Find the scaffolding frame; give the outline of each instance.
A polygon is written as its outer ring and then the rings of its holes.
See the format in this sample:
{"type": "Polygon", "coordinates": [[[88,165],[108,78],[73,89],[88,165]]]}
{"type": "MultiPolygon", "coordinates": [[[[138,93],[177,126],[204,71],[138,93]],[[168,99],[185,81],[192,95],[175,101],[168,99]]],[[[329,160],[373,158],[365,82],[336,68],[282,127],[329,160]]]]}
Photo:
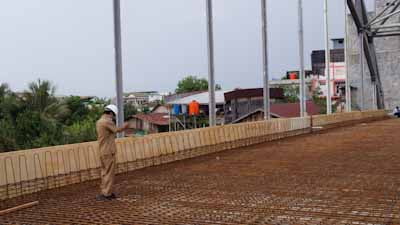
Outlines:
{"type": "MultiPolygon", "coordinates": [[[[373,85],[374,100],[378,109],[384,109],[385,107],[383,87],[382,88],[381,77],[378,66],[376,50],[374,42],[374,38],[396,36],[400,36],[400,23],[388,23],[389,20],[400,13],[400,0],[394,0],[388,3],[383,10],[375,15],[372,19],[368,19],[367,9],[364,0],[347,0],[347,5],[356,27],[360,38],[361,46],[360,50],[361,54],[360,59],[365,57],[370,73],[371,81],[373,85]]],[[[362,70],[361,78],[364,75],[362,70]]],[[[364,104],[364,99],[361,100],[364,104]]]]}

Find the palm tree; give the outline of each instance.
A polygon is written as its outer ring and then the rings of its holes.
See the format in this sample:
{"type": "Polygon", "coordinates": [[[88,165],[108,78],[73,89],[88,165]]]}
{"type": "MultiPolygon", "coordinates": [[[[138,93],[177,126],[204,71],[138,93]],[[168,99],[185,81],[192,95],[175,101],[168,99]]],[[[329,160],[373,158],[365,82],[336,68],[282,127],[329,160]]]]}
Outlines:
{"type": "Polygon", "coordinates": [[[7,83],[1,83],[0,86],[0,100],[4,99],[5,97],[11,93],[11,92],[7,83]]]}
{"type": "Polygon", "coordinates": [[[20,105],[17,97],[15,93],[11,91],[7,83],[3,83],[1,84],[0,85],[0,119],[1,119],[7,116],[15,117],[18,111],[20,105]]]}
{"type": "Polygon", "coordinates": [[[25,100],[27,103],[31,108],[31,109],[36,110],[40,112],[43,112],[47,106],[52,104],[56,102],[56,98],[54,97],[55,89],[55,88],[50,81],[43,81],[39,79],[37,80],[39,81],[29,83],[28,88],[28,89],[24,94],[25,100]]]}
{"type": "Polygon", "coordinates": [[[46,80],[42,81],[43,80],[38,79],[38,81],[29,83],[28,89],[24,94],[24,100],[28,106],[31,110],[36,111],[40,113],[42,118],[47,120],[51,120],[60,121],[66,118],[70,113],[70,111],[64,101],[58,99],[54,96],[56,88],[51,82],[46,80]]]}

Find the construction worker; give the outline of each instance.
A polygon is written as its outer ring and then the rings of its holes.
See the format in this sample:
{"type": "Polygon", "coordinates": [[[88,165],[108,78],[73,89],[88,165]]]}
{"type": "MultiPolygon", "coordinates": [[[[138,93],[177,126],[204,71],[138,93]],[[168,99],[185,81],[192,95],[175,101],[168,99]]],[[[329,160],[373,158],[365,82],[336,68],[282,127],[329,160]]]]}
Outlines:
{"type": "Polygon", "coordinates": [[[104,112],[101,118],[96,122],[96,127],[98,138],[100,156],[101,170],[101,183],[100,187],[101,191],[101,194],[97,196],[97,200],[111,200],[117,197],[113,192],[113,187],[115,174],[116,160],[116,148],[115,139],[116,133],[122,132],[128,128],[128,123],[125,123],[123,127],[117,128],[115,123],[116,117],[118,114],[118,110],[117,106],[113,105],[109,105],[105,107],[104,112]]]}

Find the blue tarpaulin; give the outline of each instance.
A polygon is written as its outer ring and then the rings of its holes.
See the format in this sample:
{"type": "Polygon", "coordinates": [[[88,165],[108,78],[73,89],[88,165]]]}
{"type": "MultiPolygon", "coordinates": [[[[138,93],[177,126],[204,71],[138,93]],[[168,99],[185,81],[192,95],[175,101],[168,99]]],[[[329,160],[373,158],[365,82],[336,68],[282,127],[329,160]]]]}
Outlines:
{"type": "Polygon", "coordinates": [[[175,104],[174,106],[173,104],[172,115],[180,115],[181,113],[181,105],[175,104]]]}

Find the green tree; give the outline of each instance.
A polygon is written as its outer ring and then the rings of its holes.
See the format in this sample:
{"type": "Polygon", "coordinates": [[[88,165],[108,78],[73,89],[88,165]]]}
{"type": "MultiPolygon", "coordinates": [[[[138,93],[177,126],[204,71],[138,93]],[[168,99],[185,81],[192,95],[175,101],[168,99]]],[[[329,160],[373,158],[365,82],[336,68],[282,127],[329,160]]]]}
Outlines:
{"type": "Polygon", "coordinates": [[[95,118],[87,117],[85,120],[76,122],[70,126],[66,127],[64,130],[65,143],[71,144],[74,143],[78,143],[92,141],[96,140],[97,136],[96,131],[96,120],[95,118]]]}
{"type": "Polygon", "coordinates": [[[87,101],[82,100],[79,96],[71,96],[65,99],[65,103],[70,111],[71,112],[69,116],[65,121],[65,125],[71,125],[75,122],[84,120],[90,110],[89,109],[87,101]]]}
{"type": "Polygon", "coordinates": [[[148,106],[144,106],[142,109],[142,113],[146,114],[150,113],[150,108],[148,106]]]}
{"type": "MultiPolygon", "coordinates": [[[[182,93],[196,91],[207,91],[208,89],[208,83],[207,79],[203,78],[199,78],[195,76],[187,76],[178,82],[177,88],[175,91],[177,94],[182,93]]],[[[221,90],[221,85],[217,84],[216,85],[216,90],[221,90]]]]}
{"type": "Polygon", "coordinates": [[[57,102],[57,100],[54,95],[56,89],[55,86],[53,86],[51,82],[47,80],[43,81],[39,79],[35,82],[31,82],[28,86],[28,90],[24,92],[24,99],[27,105],[33,110],[35,110],[41,112],[45,111],[45,108],[50,105],[57,102]]]}
{"type": "Polygon", "coordinates": [[[326,106],[326,97],[320,97],[322,93],[321,89],[318,87],[313,91],[312,96],[313,101],[318,107],[319,105],[320,110],[319,114],[326,114],[327,107],[326,106]]]}
{"type": "Polygon", "coordinates": [[[65,119],[69,116],[70,112],[67,105],[63,102],[57,99],[54,95],[56,89],[54,85],[49,81],[43,81],[39,79],[37,82],[31,82],[28,86],[28,90],[24,94],[24,100],[30,110],[39,112],[43,119],[47,120],[51,120],[60,121],[65,119]]]}
{"type": "Polygon", "coordinates": [[[28,109],[20,113],[19,114],[16,120],[15,128],[16,132],[16,140],[18,144],[18,149],[36,148],[56,145],[63,144],[62,129],[62,125],[52,120],[44,120],[39,111],[32,111],[28,109]]]}
{"type": "Polygon", "coordinates": [[[4,98],[8,95],[10,95],[11,91],[9,88],[8,84],[4,83],[1,83],[0,86],[0,100],[4,98]]]}
{"type": "Polygon", "coordinates": [[[18,148],[18,145],[16,139],[15,121],[19,111],[20,111],[20,105],[18,99],[14,93],[12,92],[7,84],[0,84],[0,128],[1,126],[0,133],[0,152],[14,150],[18,148]]]}
{"type": "Polygon", "coordinates": [[[1,126],[0,133],[0,152],[8,151],[17,149],[18,146],[15,137],[16,136],[15,127],[11,118],[3,118],[1,119],[0,120],[0,128],[1,126]]]}
{"type": "Polygon", "coordinates": [[[0,119],[5,118],[9,119],[13,119],[15,120],[17,114],[20,109],[21,105],[18,98],[17,97],[9,88],[7,84],[1,84],[0,87],[0,119]]]}
{"type": "Polygon", "coordinates": [[[49,81],[43,81],[39,80],[29,84],[28,89],[20,99],[3,85],[0,89],[3,94],[2,99],[0,103],[3,109],[1,113],[2,125],[8,128],[7,131],[2,131],[0,135],[5,144],[0,147],[4,150],[10,150],[34,148],[62,144],[63,140],[62,132],[63,128],[62,122],[69,114],[68,106],[54,96],[55,88],[49,81]]]}
{"type": "Polygon", "coordinates": [[[104,106],[111,102],[107,99],[101,99],[83,100],[79,97],[75,96],[64,98],[55,98],[55,86],[49,81],[38,80],[29,84],[27,91],[21,96],[16,95],[6,84],[0,84],[0,151],[9,151],[34,148],[89,141],[96,140],[96,122],[104,111],[104,106]]]}
{"type": "Polygon", "coordinates": [[[136,115],[138,112],[137,108],[134,105],[130,104],[125,104],[124,107],[124,118],[127,119],[131,116],[136,115]]]}
{"type": "Polygon", "coordinates": [[[299,87],[297,86],[286,86],[282,89],[284,90],[285,102],[290,103],[300,102],[299,101],[299,87]]]}

